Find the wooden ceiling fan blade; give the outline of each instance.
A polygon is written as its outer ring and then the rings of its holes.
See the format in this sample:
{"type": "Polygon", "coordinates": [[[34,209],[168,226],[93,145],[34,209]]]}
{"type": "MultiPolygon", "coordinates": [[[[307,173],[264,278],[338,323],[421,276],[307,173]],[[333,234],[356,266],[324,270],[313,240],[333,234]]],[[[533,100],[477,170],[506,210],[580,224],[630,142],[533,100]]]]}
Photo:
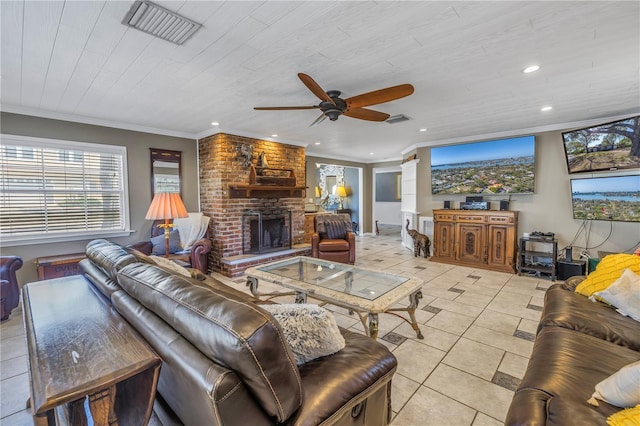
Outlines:
{"type": "Polygon", "coordinates": [[[323,113],[315,120],[308,126],[311,127],[316,125],[319,124],[327,118],[323,111],[323,113]]]}
{"type": "Polygon", "coordinates": [[[394,86],[374,91],[348,98],[345,101],[348,109],[358,108],[387,102],[411,95],[414,91],[412,84],[401,84],[403,85],[394,86]]]}
{"type": "Polygon", "coordinates": [[[254,107],[254,110],[298,110],[313,109],[317,109],[320,107],[318,106],[284,106],[280,107],[254,107]]]}
{"type": "Polygon", "coordinates": [[[376,121],[380,122],[386,120],[391,116],[388,114],[368,109],[362,108],[355,108],[346,111],[342,114],[354,118],[371,121],[376,121]]]}
{"type": "Polygon", "coordinates": [[[302,73],[298,73],[298,76],[305,86],[320,99],[323,101],[329,102],[335,105],[335,103],[327,93],[322,89],[320,85],[313,80],[313,78],[306,74],[302,73]]]}

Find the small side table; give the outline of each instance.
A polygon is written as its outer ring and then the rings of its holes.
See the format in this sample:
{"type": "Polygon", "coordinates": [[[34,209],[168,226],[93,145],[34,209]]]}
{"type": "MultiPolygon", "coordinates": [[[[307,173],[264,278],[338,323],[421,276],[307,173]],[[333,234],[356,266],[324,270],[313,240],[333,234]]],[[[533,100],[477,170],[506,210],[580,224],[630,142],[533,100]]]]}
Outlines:
{"type": "Polygon", "coordinates": [[[93,287],[83,276],[73,276],[29,283],[23,287],[23,315],[27,341],[30,385],[30,405],[34,418],[34,425],[53,425],[58,424],[86,425],[89,410],[94,426],[120,425],[146,425],[150,419],[161,363],[160,359],[142,338],[93,287]],[[88,411],[84,404],[88,398],[88,411]]]}

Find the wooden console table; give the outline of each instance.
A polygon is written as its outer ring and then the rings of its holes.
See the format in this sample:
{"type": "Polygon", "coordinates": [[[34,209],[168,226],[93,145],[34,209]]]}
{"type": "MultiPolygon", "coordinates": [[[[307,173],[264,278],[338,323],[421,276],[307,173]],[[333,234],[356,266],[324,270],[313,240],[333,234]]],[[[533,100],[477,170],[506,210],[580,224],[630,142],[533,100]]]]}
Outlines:
{"type": "Polygon", "coordinates": [[[93,287],[82,275],[29,283],[23,287],[23,312],[28,352],[30,387],[30,404],[36,425],[53,425],[58,424],[87,425],[87,410],[95,426],[118,425],[143,425],[148,423],[151,414],[161,363],[160,359],[140,336],[93,287]],[[88,411],[84,403],[88,397],[88,411]]]}

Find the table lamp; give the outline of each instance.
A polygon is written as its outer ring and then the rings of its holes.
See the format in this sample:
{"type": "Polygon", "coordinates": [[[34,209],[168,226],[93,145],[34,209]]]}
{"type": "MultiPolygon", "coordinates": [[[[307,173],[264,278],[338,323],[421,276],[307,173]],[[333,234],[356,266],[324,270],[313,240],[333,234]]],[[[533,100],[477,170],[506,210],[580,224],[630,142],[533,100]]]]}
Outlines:
{"type": "Polygon", "coordinates": [[[343,210],[343,197],[346,197],[347,195],[346,190],[344,186],[338,186],[336,189],[336,194],[340,199],[340,204],[339,209],[343,210]]]}
{"type": "Polygon", "coordinates": [[[170,228],[174,227],[174,223],[168,223],[171,219],[188,217],[188,214],[179,193],[159,192],[155,194],[147,213],[144,219],[151,220],[164,220],[164,223],[157,225],[159,228],[164,229],[165,239],[165,257],[167,257],[169,253],[169,238],[170,228]]]}

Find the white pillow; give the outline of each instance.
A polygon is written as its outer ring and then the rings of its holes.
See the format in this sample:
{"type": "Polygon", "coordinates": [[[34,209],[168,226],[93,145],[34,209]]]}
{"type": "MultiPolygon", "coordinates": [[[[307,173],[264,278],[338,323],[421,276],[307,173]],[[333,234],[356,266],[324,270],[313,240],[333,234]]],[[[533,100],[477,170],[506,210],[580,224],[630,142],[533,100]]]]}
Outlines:
{"type": "Polygon", "coordinates": [[[297,365],[301,365],[319,357],[330,355],[337,352],[345,347],[345,341],[339,330],[334,317],[329,311],[319,306],[311,304],[275,304],[271,305],[260,305],[260,307],[270,312],[280,325],[293,352],[297,365]]]}
{"type": "Polygon", "coordinates": [[[167,258],[151,255],[150,257],[157,265],[176,273],[187,277],[191,277],[190,272],[185,268],[179,265],[173,261],[167,258]]]}
{"type": "Polygon", "coordinates": [[[607,303],[617,308],[617,311],[624,315],[628,316],[640,322],[640,276],[629,269],[624,269],[622,275],[606,289],[595,293],[589,299],[593,300],[595,295],[607,303]]]}
{"type": "Polygon", "coordinates": [[[595,386],[595,391],[588,403],[592,405],[598,406],[596,399],[601,400],[613,405],[624,408],[628,408],[640,404],[640,360],[623,367],[617,372],[599,383],[595,386]]]}

